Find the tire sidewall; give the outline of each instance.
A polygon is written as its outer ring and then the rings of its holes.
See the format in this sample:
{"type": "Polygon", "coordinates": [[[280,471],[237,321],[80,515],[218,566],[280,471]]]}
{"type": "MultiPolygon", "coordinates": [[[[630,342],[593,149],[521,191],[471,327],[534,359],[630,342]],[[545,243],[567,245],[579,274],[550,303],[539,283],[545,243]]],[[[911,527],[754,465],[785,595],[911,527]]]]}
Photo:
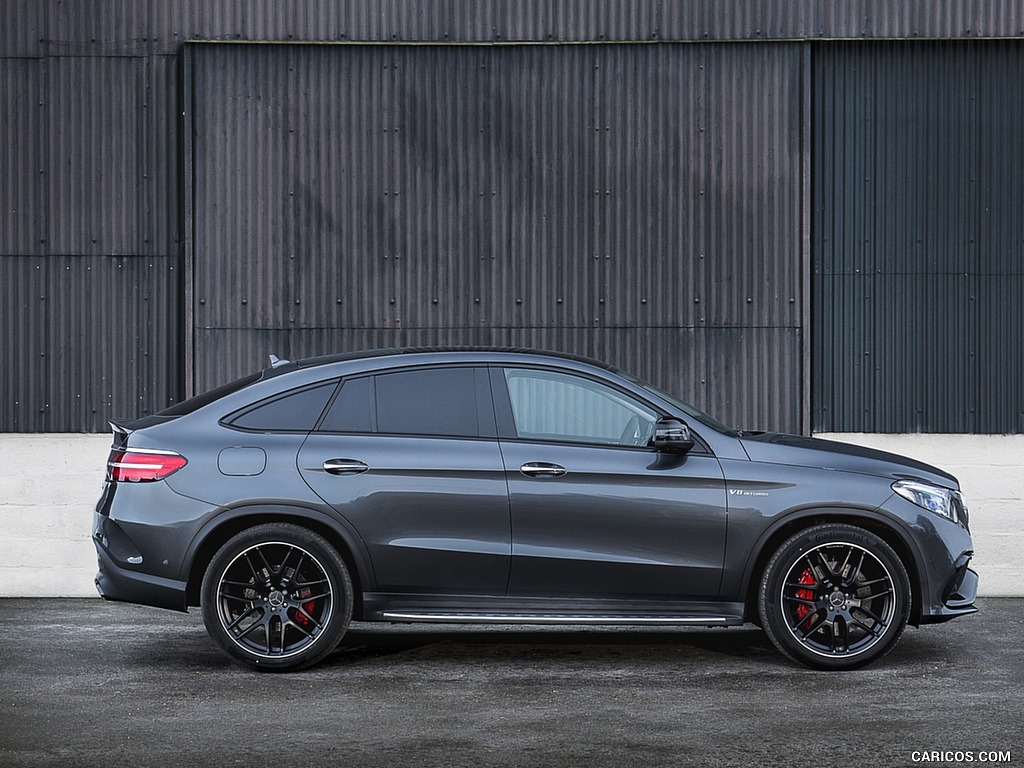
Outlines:
{"type": "Polygon", "coordinates": [[[765,568],[759,591],[759,608],[763,627],[774,645],[787,656],[812,668],[838,670],[859,668],[880,658],[890,651],[904,630],[910,614],[911,594],[909,579],[905,566],[892,548],[882,539],[868,530],[847,524],[834,523],[818,525],[798,533],[782,543],[765,568]],[[889,573],[892,581],[895,603],[891,620],[881,640],[862,652],[849,656],[833,658],[814,653],[798,641],[790,630],[781,605],[781,596],[785,578],[803,555],[816,548],[831,543],[849,544],[862,548],[879,560],[889,573]]]}
{"type": "Polygon", "coordinates": [[[230,539],[219,549],[207,566],[201,586],[201,611],[208,634],[230,656],[256,669],[264,671],[289,671],[304,668],[317,662],[333,650],[346,632],[351,620],[353,600],[353,589],[349,573],[337,551],[320,535],[296,525],[281,523],[260,524],[241,532],[230,539]],[[219,583],[228,567],[240,553],[255,546],[270,542],[281,542],[302,548],[317,560],[327,575],[333,600],[331,616],[326,627],[310,645],[299,652],[284,658],[268,658],[251,653],[237,644],[223,625],[218,606],[219,583]]]}

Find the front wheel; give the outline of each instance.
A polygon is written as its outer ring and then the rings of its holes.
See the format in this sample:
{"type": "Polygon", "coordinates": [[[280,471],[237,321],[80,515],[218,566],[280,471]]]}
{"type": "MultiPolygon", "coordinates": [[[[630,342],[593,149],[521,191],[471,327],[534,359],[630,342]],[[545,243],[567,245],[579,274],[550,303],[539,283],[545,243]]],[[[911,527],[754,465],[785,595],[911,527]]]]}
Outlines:
{"type": "Polygon", "coordinates": [[[878,659],[892,649],[907,624],[911,600],[909,580],[905,567],[891,547],[875,534],[856,526],[844,524],[823,524],[800,532],[784,542],[769,561],[761,581],[759,599],[762,624],[773,644],[786,655],[810,667],[821,669],[853,669],[878,659]]]}
{"type": "Polygon", "coordinates": [[[224,544],[211,561],[205,573],[201,590],[202,614],[208,633],[231,656],[258,669],[270,671],[288,671],[311,665],[332,651],[345,633],[351,620],[353,597],[351,580],[342,559],[324,538],[304,528],[289,524],[262,524],[241,532],[224,544]]]}

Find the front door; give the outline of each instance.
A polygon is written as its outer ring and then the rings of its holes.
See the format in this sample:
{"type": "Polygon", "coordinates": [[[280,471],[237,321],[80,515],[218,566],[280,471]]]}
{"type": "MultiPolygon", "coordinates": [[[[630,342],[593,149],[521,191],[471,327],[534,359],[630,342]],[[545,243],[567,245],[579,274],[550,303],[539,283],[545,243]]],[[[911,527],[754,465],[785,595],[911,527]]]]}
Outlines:
{"type": "Polygon", "coordinates": [[[501,441],[512,515],[512,561],[509,596],[545,595],[571,597],[695,599],[717,597],[723,567],[727,517],[726,488],[718,459],[698,446],[688,454],[664,453],[647,447],[659,412],[627,392],[582,375],[545,369],[507,368],[493,380],[496,387],[506,384],[516,436],[501,441]]]}

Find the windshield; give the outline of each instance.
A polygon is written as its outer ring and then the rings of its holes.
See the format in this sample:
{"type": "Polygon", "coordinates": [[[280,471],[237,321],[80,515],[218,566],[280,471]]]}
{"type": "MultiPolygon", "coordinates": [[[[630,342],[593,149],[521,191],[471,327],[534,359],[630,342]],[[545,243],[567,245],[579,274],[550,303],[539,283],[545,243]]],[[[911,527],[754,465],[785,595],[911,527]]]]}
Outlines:
{"type": "Polygon", "coordinates": [[[619,372],[623,377],[681,410],[688,416],[704,425],[724,434],[734,437],[738,436],[737,431],[723,424],[716,419],[693,406],[680,400],[675,396],[630,374],[619,372]]]}

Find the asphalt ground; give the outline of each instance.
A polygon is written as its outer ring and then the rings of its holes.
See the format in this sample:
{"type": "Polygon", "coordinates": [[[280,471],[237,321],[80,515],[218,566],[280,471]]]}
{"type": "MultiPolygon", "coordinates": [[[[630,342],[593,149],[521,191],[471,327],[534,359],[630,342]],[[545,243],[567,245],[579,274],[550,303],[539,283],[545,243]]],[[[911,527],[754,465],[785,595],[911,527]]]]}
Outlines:
{"type": "Polygon", "coordinates": [[[890,656],[864,670],[839,674],[810,671],[784,660],[757,628],[718,629],[454,628],[448,626],[355,624],[335,653],[310,670],[289,674],[256,673],[229,661],[208,638],[198,613],[183,614],[97,600],[0,599],[0,766],[275,766],[777,766],[972,765],[991,759],[998,765],[1024,765],[1024,599],[984,599],[978,614],[941,625],[908,630],[890,656]]]}

